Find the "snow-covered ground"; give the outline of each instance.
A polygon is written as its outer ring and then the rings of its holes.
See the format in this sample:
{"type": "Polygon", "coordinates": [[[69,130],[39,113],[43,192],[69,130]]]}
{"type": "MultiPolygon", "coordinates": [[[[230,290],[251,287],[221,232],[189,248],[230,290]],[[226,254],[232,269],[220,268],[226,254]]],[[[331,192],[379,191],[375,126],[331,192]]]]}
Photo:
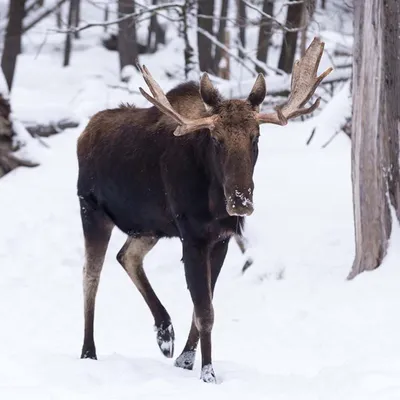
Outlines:
{"type": "MultiPolygon", "coordinates": [[[[61,53],[54,50],[62,44],[62,38],[51,35],[39,54],[25,43],[25,52],[20,56],[11,101],[16,116],[22,120],[48,120],[74,116],[81,121],[80,127],[46,140],[50,147],[40,150],[41,166],[34,169],[19,169],[0,179],[0,399],[13,400],[82,399],[111,400],[134,399],[182,399],[359,400],[398,400],[400,396],[400,296],[399,286],[400,234],[396,226],[387,260],[380,269],[346,281],[354,255],[353,220],[351,190],[350,145],[348,138],[340,133],[325,149],[320,148],[337,129],[349,109],[348,86],[343,86],[338,96],[317,116],[304,122],[290,123],[287,127],[263,126],[255,178],[255,213],[247,219],[246,232],[254,265],[242,276],[240,271],[245,259],[233,240],[216,289],[215,300],[216,320],[213,335],[214,366],[219,385],[207,385],[200,381],[200,355],[193,372],[175,368],[172,360],[164,358],[157,347],[151,314],[140,295],[115,259],[125,237],[114,230],[102,275],[97,301],[95,328],[98,361],[79,359],[83,335],[82,285],[83,244],[76,190],[77,167],[76,140],[91,114],[100,109],[117,105],[120,101],[132,101],[141,106],[147,102],[135,93],[143,80],[131,82],[131,91],[119,88],[117,55],[95,45],[96,34],[88,31],[73,54],[70,68],[61,69],[61,53]],[[314,126],[317,132],[309,147],[305,144],[314,126]]],[[[185,283],[179,240],[164,240],[145,259],[145,267],[155,290],[172,316],[176,335],[176,356],[186,341],[191,319],[192,305],[185,283]]],[[[155,56],[141,58],[166,90],[176,83],[165,78],[164,69],[174,70],[182,62],[180,45],[177,40],[155,56]]],[[[40,34],[26,39],[40,45],[40,34]]],[[[330,62],[324,57],[321,71],[330,62]]]]}

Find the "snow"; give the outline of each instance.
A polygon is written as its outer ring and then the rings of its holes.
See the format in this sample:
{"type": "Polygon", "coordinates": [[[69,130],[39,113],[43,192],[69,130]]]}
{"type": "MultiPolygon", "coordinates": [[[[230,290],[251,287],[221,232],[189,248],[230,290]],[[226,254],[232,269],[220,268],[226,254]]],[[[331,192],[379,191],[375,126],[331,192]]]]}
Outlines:
{"type": "MultiPolygon", "coordinates": [[[[140,75],[134,72],[128,86],[118,81],[118,55],[96,46],[100,30],[88,30],[74,46],[70,68],[61,68],[62,35],[51,35],[39,54],[37,48],[44,38],[39,28],[25,40],[24,53],[20,55],[11,100],[16,120],[42,122],[72,117],[80,121],[80,126],[45,140],[49,147],[37,146],[29,153],[40,159],[41,166],[33,169],[19,168],[0,179],[0,398],[9,400],[86,399],[105,400],[183,398],[197,399],[346,400],[397,400],[400,396],[400,321],[397,317],[400,306],[399,286],[400,230],[395,226],[388,254],[381,268],[346,281],[355,254],[351,186],[350,142],[344,134],[338,134],[326,148],[320,148],[337,130],[351,108],[348,84],[339,87],[332,101],[315,117],[283,127],[264,125],[261,130],[259,160],[255,169],[254,213],[247,219],[245,233],[249,249],[243,256],[233,239],[215,291],[215,324],[213,332],[213,363],[218,385],[208,385],[199,380],[201,370],[199,353],[193,371],[175,368],[173,363],[185,344],[192,317],[192,304],[186,286],[181,258],[181,242],[177,239],[160,241],[145,259],[145,268],[155,291],[171,315],[176,337],[174,359],[164,358],[157,345],[151,314],[142,298],[115,258],[125,239],[120,232],[114,231],[105,261],[96,304],[95,333],[98,361],[79,359],[83,336],[82,270],[84,253],[76,186],[77,172],[76,141],[91,115],[99,110],[128,101],[141,106],[148,104],[138,93],[138,86],[146,87],[140,75]],[[242,276],[242,266],[249,256],[254,262],[242,276]],[[305,143],[316,126],[316,134],[308,147],[305,143]]],[[[140,58],[166,91],[182,79],[182,43],[173,40],[155,55],[140,58]],[[167,71],[175,78],[166,79],[167,71]]],[[[249,89],[252,78],[232,62],[234,78],[248,83],[239,89],[249,89]]],[[[277,80],[267,76],[268,87],[272,87],[277,80]]],[[[330,65],[323,57],[321,71],[330,65]]]]}
{"type": "MultiPolygon", "coordinates": [[[[244,259],[233,240],[215,293],[214,368],[219,384],[211,387],[199,381],[200,359],[198,354],[194,371],[186,371],[173,367],[174,360],[164,358],[157,347],[152,318],[144,302],[114,257],[124,242],[124,236],[117,231],[113,234],[102,275],[96,309],[96,340],[99,361],[79,360],[82,337],[82,296],[81,275],[83,260],[83,246],[75,184],[77,171],[75,148],[79,130],[69,130],[49,140],[51,147],[40,168],[18,169],[0,180],[0,219],[2,223],[0,246],[0,312],[2,323],[0,334],[0,391],[6,399],[73,399],[181,398],[189,394],[192,399],[240,397],[282,399],[396,399],[400,393],[399,321],[396,317],[399,307],[397,262],[399,235],[397,227],[385,266],[375,272],[363,274],[353,281],[346,281],[354,253],[351,197],[349,145],[335,141],[325,150],[304,146],[309,133],[300,122],[283,127],[263,126],[260,141],[260,159],[256,169],[254,197],[255,213],[247,220],[246,231],[254,263],[242,277],[241,270],[244,259]]],[[[190,325],[192,309],[180,261],[181,251],[179,240],[164,240],[145,259],[145,267],[155,290],[171,314],[176,334],[175,357],[182,350],[190,325]]]]}

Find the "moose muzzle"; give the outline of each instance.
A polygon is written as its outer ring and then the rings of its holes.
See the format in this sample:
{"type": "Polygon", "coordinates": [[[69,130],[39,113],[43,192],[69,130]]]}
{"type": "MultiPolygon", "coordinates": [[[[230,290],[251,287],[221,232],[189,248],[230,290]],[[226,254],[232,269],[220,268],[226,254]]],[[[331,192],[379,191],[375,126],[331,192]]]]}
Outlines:
{"type": "Polygon", "coordinates": [[[234,189],[230,194],[226,196],[226,207],[227,211],[230,216],[249,216],[253,213],[254,209],[252,195],[252,190],[253,189],[249,188],[244,190],[234,189]]]}

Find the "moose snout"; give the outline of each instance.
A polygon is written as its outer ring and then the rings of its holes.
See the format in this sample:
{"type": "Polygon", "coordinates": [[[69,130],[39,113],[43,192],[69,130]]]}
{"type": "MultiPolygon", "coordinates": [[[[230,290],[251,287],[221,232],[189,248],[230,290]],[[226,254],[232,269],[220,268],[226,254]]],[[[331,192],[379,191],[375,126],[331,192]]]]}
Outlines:
{"type": "Polygon", "coordinates": [[[230,216],[249,216],[254,212],[254,207],[252,197],[252,190],[248,189],[243,191],[235,189],[232,194],[231,194],[226,197],[227,201],[226,207],[227,211],[230,216]]]}

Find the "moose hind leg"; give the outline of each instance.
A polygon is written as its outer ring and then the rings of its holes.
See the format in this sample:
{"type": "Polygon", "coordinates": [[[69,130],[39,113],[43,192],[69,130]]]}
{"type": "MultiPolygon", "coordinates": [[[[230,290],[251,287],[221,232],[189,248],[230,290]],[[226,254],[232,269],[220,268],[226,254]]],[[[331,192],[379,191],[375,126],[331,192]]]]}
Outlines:
{"type": "MultiPolygon", "coordinates": [[[[186,344],[182,352],[175,362],[175,366],[181,368],[191,370],[193,369],[195,360],[197,347],[200,337],[195,321],[195,313],[193,312],[191,327],[186,344]]],[[[228,250],[229,239],[216,243],[211,252],[210,260],[211,268],[211,290],[213,295],[216,283],[228,250]]]]}
{"type": "Polygon", "coordinates": [[[151,311],[155,320],[156,336],[157,343],[163,355],[169,358],[173,357],[174,349],[174,342],[175,336],[170,316],[156,295],[147,277],[143,268],[143,260],[147,253],[154,247],[158,240],[153,237],[147,237],[135,238],[129,237],[117,256],[117,259],[129,276],[141,294],[151,311]]]}
{"type": "Polygon", "coordinates": [[[83,199],[80,199],[82,225],[85,243],[85,263],[83,269],[84,314],[84,339],[81,354],[81,358],[97,359],[96,350],[94,340],[94,322],[95,302],[102,268],[111,233],[114,226],[107,216],[100,210],[93,207],[91,203],[83,199]]]}

